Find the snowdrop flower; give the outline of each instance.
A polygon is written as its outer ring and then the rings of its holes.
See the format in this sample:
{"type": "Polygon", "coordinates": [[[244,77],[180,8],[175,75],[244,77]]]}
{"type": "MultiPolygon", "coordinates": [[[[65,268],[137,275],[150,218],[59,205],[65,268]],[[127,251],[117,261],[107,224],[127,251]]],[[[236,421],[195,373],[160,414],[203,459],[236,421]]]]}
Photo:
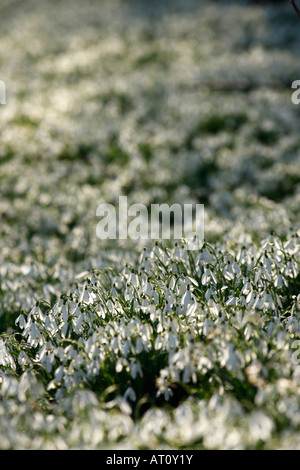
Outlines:
{"type": "Polygon", "coordinates": [[[181,302],[181,304],[184,310],[188,310],[187,309],[190,305],[195,303],[196,300],[194,295],[191,292],[189,288],[188,288],[182,297],[181,302]]]}
{"type": "Polygon", "coordinates": [[[81,290],[78,300],[79,303],[93,304],[95,296],[88,288],[86,284],[81,290]]]}
{"type": "Polygon", "coordinates": [[[0,341],[0,365],[4,366],[5,367],[9,367],[13,369],[11,370],[15,370],[16,367],[12,356],[8,351],[3,340],[1,338],[0,341]]]}
{"type": "Polygon", "coordinates": [[[128,387],[124,394],[124,399],[127,400],[129,399],[130,400],[134,402],[136,401],[136,394],[132,387],[128,387]]]}
{"type": "Polygon", "coordinates": [[[250,434],[250,438],[253,442],[264,441],[268,440],[270,438],[274,425],[273,421],[269,417],[263,413],[259,411],[254,411],[251,415],[248,421],[249,430],[250,434]]]}
{"type": "Polygon", "coordinates": [[[130,366],[130,374],[133,380],[134,379],[137,377],[138,374],[141,377],[143,377],[143,374],[141,366],[139,362],[140,361],[131,361],[130,366]]]}
{"type": "Polygon", "coordinates": [[[224,347],[224,350],[220,361],[221,365],[226,367],[229,370],[234,370],[237,368],[238,364],[238,359],[234,350],[234,344],[230,343],[224,347]]]}

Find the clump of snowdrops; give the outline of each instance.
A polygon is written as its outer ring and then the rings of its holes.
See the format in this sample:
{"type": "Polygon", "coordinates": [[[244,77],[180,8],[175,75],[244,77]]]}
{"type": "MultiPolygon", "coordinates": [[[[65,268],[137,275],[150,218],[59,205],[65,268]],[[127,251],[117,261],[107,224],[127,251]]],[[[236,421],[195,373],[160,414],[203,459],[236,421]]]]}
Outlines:
{"type": "Polygon", "coordinates": [[[157,243],[152,249],[144,247],[136,266],[125,265],[120,272],[109,268],[81,276],[69,295],[64,295],[52,305],[42,299],[29,312],[23,312],[16,320],[17,330],[14,335],[1,335],[1,381],[1,447],[73,448],[129,447],[255,448],[299,445],[300,408],[299,403],[300,369],[297,352],[300,329],[300,261],[300,237],[294,234],[283,242],[275,234],[269,237],[259,246],[226,241],[212,245],[205,242],[198,251],[187,250],[184,242],[169,249],[157,243]]]}

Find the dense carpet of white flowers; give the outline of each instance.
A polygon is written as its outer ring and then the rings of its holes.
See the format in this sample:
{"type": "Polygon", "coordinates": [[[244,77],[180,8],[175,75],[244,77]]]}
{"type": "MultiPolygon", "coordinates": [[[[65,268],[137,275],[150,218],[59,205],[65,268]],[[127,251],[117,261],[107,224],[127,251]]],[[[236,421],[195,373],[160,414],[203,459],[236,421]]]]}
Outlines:
{"type": "Polygon", "coordinates": [[[299,78],[300,23],[290,5],[253,5],[246,1],[120,0],[49,0],[1,1],[2,28],[0,46],[1,78],[6,84],[6,105],[1,105],[0,186],[0,449],[200,448],[211,449],[300,448],[300,162],[299,107],[291,102],[291,83],[299,78]],[[135,244],[128,240],[100,241],[96,235],[96,209],[100,203],[118,204],[119,195],[126,195],[129,203],[205,203],[205,239],[198,250],[188,251],[183,242],[135,244]]]}

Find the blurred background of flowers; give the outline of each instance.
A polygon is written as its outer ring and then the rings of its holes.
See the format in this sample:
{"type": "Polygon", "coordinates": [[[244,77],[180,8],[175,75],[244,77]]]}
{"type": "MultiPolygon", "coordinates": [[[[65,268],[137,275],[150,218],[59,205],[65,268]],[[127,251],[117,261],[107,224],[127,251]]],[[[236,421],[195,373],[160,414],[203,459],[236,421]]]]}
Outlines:
{"type": "Polygon", "coordinates": [[[46,0],[10,1],[2,0],[0,7],[1,27],[0,55],[1,77],[7,88],[7,104],[0,107],[1,122],[0,157],[0,277],[1,286],[0,332],[11,332],[19,312],[33,307],[37,299],[43,298],[52,303],[71,288],[77,274],[96,268],[115,266],[137,259],[141,247],[115,241],[103,242],[96,237],[96,208],[103,202],[116,204],[120,195],[128,195],[128,203],[205,203],[205,234],[207,241],[214,242],[224,238],[238,242],[260,241],[274,229],[282,238],[299,227],[300,185],[300,143],[299,124],[300,108],[291,103],[291,83],[299,78],[300,23],[289,2],[272,2],[176,0],[89,0],[46,0]]]}

